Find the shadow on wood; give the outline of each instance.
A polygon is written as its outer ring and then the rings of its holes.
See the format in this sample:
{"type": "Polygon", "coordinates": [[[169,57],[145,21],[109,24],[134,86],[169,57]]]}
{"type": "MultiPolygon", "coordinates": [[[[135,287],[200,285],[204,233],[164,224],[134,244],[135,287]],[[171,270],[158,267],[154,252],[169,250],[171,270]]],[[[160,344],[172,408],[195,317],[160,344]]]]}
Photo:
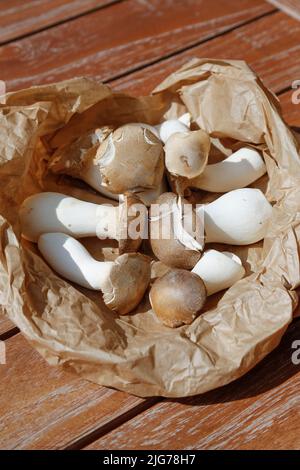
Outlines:
{"type": "Polygon", "coordinates": [[[279,346],[253,369],[241,378],[227,385],[201,395],[180,400],[168,400],[191,406],[200,406],[218,403],[223,403],[230,402],[260,395],[282,384],[296,374],[300,372],[300,366],[292,363],[292,355],[294,351],[292,348],[293,341],[300,340],[300,317],[290,325],[279,346]]]}

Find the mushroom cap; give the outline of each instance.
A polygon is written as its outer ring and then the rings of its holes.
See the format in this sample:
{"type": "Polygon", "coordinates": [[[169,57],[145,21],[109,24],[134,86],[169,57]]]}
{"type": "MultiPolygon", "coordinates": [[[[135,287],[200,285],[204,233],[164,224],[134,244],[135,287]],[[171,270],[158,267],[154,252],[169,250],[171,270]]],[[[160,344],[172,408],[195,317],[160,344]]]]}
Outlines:
{"type": "Polygon", "coordinates": [[[127,124],[127,126],[140,126],[147,129],[153,133],[159,140],[161,140],[160,138],[158,128],[157,130],[156,126],[152,125],[142,122],[135,122],[127,124]]]}
{"type": "Polygon", "coordinates": [[[104,127],[95,129],[79,137],[70,143],[58,148],[50,158],[48,163],[48,167],[53,173],[62,174],[66,174],[76,178],[81,179],[88,166],[95,156],[100,143],[104,141],[107,136],[114,130],[110,127],[104,127]]]}
{"type": "Polygon", "coordinates": [[[149,296],[151,305],[156,315],[165,325],[173,328],[192,323],[192,322],[200,313],[203,307],[207,297],[205,285],[201,278],[193,273],[182,269],[174,269],[169,271],[164,275],[156,280],[151,288],[149,296]]]}
{"type": "Polygon", "coordinates": [[[165,150],[165,162],[169,175],[169,180],[172,190],[178,194],[184,195],[186,190],[191,184],[191,180],[202,174],[207,164],[210,147],[210,137],[206,132],[200,129],[200,130],[177,133],[173,134],[167,141],[164,148],[165,150]]]}
{"type": "Polygon", "coordinates": [[[150,258],[141,254],[130,253],[128,254],[124,254],[116,258],[115,262],[105,283],[102,289],[104,302],[108,307],[121,315],[123,315],[133,310],[141,301],[150,282],[150,258]]]}
{"type": "Polygon", "coordinates": [[[197,177],[202,173],[207,163],[210,146],[210,139],[207,133],[202,130],[198,130],[194,131],[175,133],[168,139],[165,145],[165,158],[167,170],[172,174],[176,176],[181,176],[190,179],[197,177]]]}
{"type": "Polygon", "coordinates": [[[146,207],[140,199],[134,195],[129,194],[126,198],[124,203],[119,206],[120,210],[119,223],[118,233],[119,249],[120,254],[132,252],[137,252],[142,242],[143,238],[143,231],[147,225],[148,212],[146,207]],[[130,228],[130,225],[136,222],[138,223],[140,219],[142,224],[140,236],[136,238],[131,237],[133,234],[130,228]]]}
{"type": "MultiPolygon", "coordinates": [[[[154,204],[164,205],[162,214],[158,217],[155,211],[155,206],[151,206],[150,211],[150,240],[152,250],[157,258],[165,264],[173,268],[192,269],[199,260],[203,251],[195,245],[195,249],[190,249],[182,243],[176,238],[171,222],[170,232],[170,238],[163,238],[163,218],[171,217],[170,223],[173,219],[173,204],[177,202],[178,197],[176,194],[169,192],[161,195],[154,204]],[[159,234],[159,238],[154,238],[155,234],[159,234]]],[[[193,218],[192,225],[195,226],[196,215],[193,210],[193,218]]],[[[189,204],[188,201],[182,198],[181,201],[182,204],[189,204]]]]}
{"type": "Polygon", "coordinates": [[[163,146],[160,140],[148,129],[138,124],[129,124],[120,127],[110,134],[99,147],[94,162],[98,165],[101,173],[103,184],[110,192],[122,194],[128,191],[136,192],[142,189],[154,189],[159,185],[162,179],[164,170],[164,155],[163,146]]]}

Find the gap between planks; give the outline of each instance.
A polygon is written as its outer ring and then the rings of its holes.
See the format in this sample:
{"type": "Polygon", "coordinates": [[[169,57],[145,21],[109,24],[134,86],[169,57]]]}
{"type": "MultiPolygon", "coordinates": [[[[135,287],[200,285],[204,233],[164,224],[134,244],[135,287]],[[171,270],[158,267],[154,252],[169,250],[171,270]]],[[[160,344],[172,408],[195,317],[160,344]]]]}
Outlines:
{"type": "MultiPolygon", "coordinates": [[[[298,336],[297,320],[290,326],[285,335],[283,342],[270,354],[266,357],[254,368],[242,377],[224,386],[202,395],[192,397],[188,397],[181,400],[160,397],[153,399],[153,403],[149,403],[149,398],[147,402],[137,406],[120,416],[111,422],[99,427],[73,443],[64,450],[76,450],[89,449],[89,445],[93,447],[93,443],[100,442],[103,437],[112,432],[118,431],[118,428],[124,429],[123,425],[131,421],[132,430],[140,414],[142,419],[146,415],[149,417],[151,413],[151,408],[155,409],[158,405],[165,408],[169,405],[174,408],[176,404],[180,407],[187,405],[192,406],[195,401],[204,408],[208,409],[209,405],[215,402],[210,403],[209,396],[219,396],[219,400],[215,401],[220,406],[224,403],[229,403],[229,408],[233,406],[230,402],[230,398],[234,398],[233,402],[238,399],[238,391],[243,389],[241,383],[249,384],[244,390],[248,390],[250,384],[254,382],[253,378],[261,377],[258,381],[261,385],[261,381],[269,364],[272,362],[272,358],[281,356],[280,350],[287,344],[289,336],[296,337],[298,336]],[[201,397],[203,397],[203,403],[201,403],[201,397]]],[[[257,395],[264,394],[263,390],[257,389],[257,395]]],[[[247,400],[247,392],[245,396],[241,396],[240,400],[247,400]]],[[[274,389],[279,386],[274,383],[272,389],[274,389]]],[[[285,370],[285,364],[282,364],[283,370],[285,370]]],[[[144,428],[147,429],[147,424],[144,424],[144,428]]],[[[148,428],[152,431],[152,425],[148,428]]],[[[266,396],[269,394],[266,390],[266,396]]],[[[253,406],[253,403],[248,406],[253,406]]],[[[163,447],[158,448],[163,449],[163,447]]]]}
{"type": "MultiPolygon", "coordinates": [[[[131,410],[116,418],[110,423],[108,423],[90,433],[76,441],[66,449],[75,449],[84,447],[95,440],[100,438],[112,430],[118,427],[127,421],[135,417],[144,411],[153,406],[160,401],[163,401],[159,397],[146,402],[136,406],[131,410]]],[[[208,38],[198,43],[166,56],[153,62],[122,74],[117,77],[111,78],[108,82],[131,74],[133,71],[145,69],[156,63],[162,62],[168,58],[176,55],[195,46],[206,42],[216,37],[225,35],[233,30],[237,29],[242,26],[253,22],[260,18],[273,14],[277,10],[273,10],[272,12],[265,13],[254,19],[252,19],[243,23],[238,26],[234,27],[229,30],[208,38]]],[[[18,330],[17,328],[13,328],[0,336],[0,339],[6,339],[17,334],[18,330]]],[[[276,94],[280,95],[292,88],[290,87],[285,87],[276,94]]]]}
{"type": "Polygon", "coordinates": [[[156,12],[161,0],[150,0],[146,3],[127,0],[111,8],[91,14],[31,37],[2,47],[0,63],[3,67],[4,72],[1,78],[7,82],[8,91],[67,79],[79,75],[93,76],[102,81],[113,79],[114,75],[127,74],[138,67],[152,64],[177,50],[193,46],[203,40],[210,40],[219,32],[237,29],[251,18],[257,19],[265,13],[278,11],[261,0],[243,0],[240,11],[238,8],[239,0],[228,3],[224,0],[219,3],[225,8],[222,12],[217,6],[210,7],[208,2],[201,3],[203,10],[198,9],[193,15],[193,10],[198,4],[198,0],[189,0],[190,9],[186,9],[180,0],[175,1],[171,16],[167,4],[163,3],[158,17],[156,12]],[[146,28],[132,28],[132,24],[143,20],[146,28]],[[110,33],[115,28],[118,33],[113,38],[110,33]],[[82,47],[76,49],[76,40],[82,47]],[[43,52],[47,44],[46,57],[43,52]],[[90,34],[86,35],[85,30],[89,30],[90,34]],[[31,54],[26,54],[29,49],[31,54]],[[99,33],[99,23],[101,28],[99,33]]]}
{"type": "MultiPolygon", "coordinates": [[[[218,34],[212,38],[206,38],[195,45],[192,45],[184,49],[185,50],[176,51],[168,55],[166,55],[162,58],[151,62],[143,66],[137,67],[134,71],[126,72],[126,73],[111,77],[105,83],[111,83],[117,80],[121,77],[129,77],[133,75],[138,71],[146,72],[152,68],[157,62],[162,64],[171,58],[176,57],[181,54],[185,51],[193,50],[201,45],[209,42],[220,37],[224,37],[228,36],[233,32],[246,26],[249,24],[256,22],[256,20],[269,16],[278,11],[274,10],[271,12],[267,12],[245,22],[237,26],[233,27],[226,31],[222,32],[218,34]]],[[[6,339],[18,333],[19,330],[15,327],[11,327],[11,328],[5,331],[0,335],[0,339],[6,339]]],[[[277,96],[280,96],[289,91],[293,88],[290,86],[286,86],[276,90],[277,96]]]]}
{"type": "MultiPolygon", "coordinates": [[[[110,83],[123,77],[130,77],[134,73],[145,70],[147,73],[147,70],[158,63],[162,63],[167,60],[171,58],[175,57],[189,50],[192,50],[200,45],[204,44],[214,39],[228,35],[234,31],[239,29],[266,17],[278,12],[278,9],[273,9],[248,20],[246,20],[239,24],[231,27],[230,28],[215,35],[211,35],[195,43],[189,45],[189,46],[173,52],[169,54],[166,54],[159,58],[149,62],[146,64],[129,70],[125,72],[120,74],[112,75],[109,79],[103,82],[110,83]]],[[[0,338],[4,335],[8,335],[7,338],[18,332],[20,330],[13,328],[7,330],[0,334],[0,338]]],[[[96,9],[101,9],[105,8],[105,5],[101,5],[96,9]]],[[[125,0],[117,0],[113,3],[119,3],[125,0]]],[[[84,16],[85,12],[76,16],[84,16]]],[[[52,25],[44,29],[48,29],[55,25],[52,25]]],[[[62,22],[68,22],[66,20],[62,22]]],[[[36,34],[37,32],[32,33],[36,34]]]]}
{"type": "Polygon", "coordinates": [[[77,14],[72,15],[63,19],[56,21],[48,25],[46,25],[36,29],[33,31],[18,35],[6,40],[0,42],[0,46],[4,46],[17,41],[24,39],[28,37],[33,36],[57,26],[76,20],[82,17],[113,6],[116,4],[123,2],[127,0],[107,0],[107,3],[99,5],[99,6],[88,9],[77,14]]]}
{"type": "Polygon", "coordinates": [[[19,328],[15,326],[5,332],[1,334],[0,335],[0,341],[5,341],[14,336],[20,332],[19,328]]]}
{"type": "Polygon", "coordinates": [[[197,42],[193,43],[186,47],[181,48],[175,51],[165,55],[158,59],[150,61],[146,64],[135,67],[133,67],[129,70],[123,73],[117,74],[113,76],[106,80],[103,80],[103,83],[108,84],[113,81],[118,80],[127,76],[133,73],[144,70],[151,66],[164,62],[164,61],[177,56],[187,51],[197,47],[219,37],[225,36],[238,29],[242,27],[246,26],[259,20],[272,15],[278,12],[278,9],[273,9],[273,10],[263,13],[262,14],[233,26],[226,30],[207,37],[197,42]]]}
{"type": "MultiPolygon", "coordinates": [[[[76,439],[70,444],[64,450],[79,450],[87,447],[105,436],[120,427],[127,422],[135,418],[159,404],[166,401],[166,399],[159,397],[153,397],[135,406],[131,409],[113,419],[112,421],[104,424],[95,429],[83,436],[76,439]]],[[[19,330],[15,327],[0,336],[0,340],[6,340],[18,334],[19,330]]],[[[286,88],[280,92],[276,93],[279,95],[284,95],[285,101],[290,104],[289,93],[286,93],[286,88]]],[[[286,103],[284,103],[283,110],[286,108],[286,103]]],[[[296,124],[300,124],[298,120],[296,124]]]]}
{"type": "Polygon", "coordinates": [[[75,441],[70,445],[64,448],[63,450],[81,450],[104,436],[134,418],[153,407],[164,400],[162,397],[151,397],[153,398],[148,398],[143,402],[135,406],[126,412],[118,416],[111,421],[103,425],[75,441]]]}

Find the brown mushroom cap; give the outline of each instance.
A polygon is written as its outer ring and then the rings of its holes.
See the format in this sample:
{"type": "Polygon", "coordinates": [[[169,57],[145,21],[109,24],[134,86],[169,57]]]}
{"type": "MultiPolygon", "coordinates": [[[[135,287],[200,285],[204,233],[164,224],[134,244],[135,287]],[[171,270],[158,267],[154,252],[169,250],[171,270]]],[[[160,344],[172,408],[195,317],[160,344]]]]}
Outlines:
{"type": "Polygon", "coordinates": [[[130,253],[128,254],[123,254],[117,258],[104,287],[102,288],[104,303],[111,309],[123,315],[133,310],[141,301],[150,282],[150,258],[141,254],[130,253]]]}
{"type": "Polygon", "coordinates": [[[167,141],[165,145],[165,158],[167,170],[172,174],[176,176],[181,176],[190,179],[194,178],[202,173],[207,163],[210,146],[210,139],[207,133],[202,130],[198,130],[194,131],[190,131],[173,134],[167,141]]]}
{"type": "Polygon", "coordinates": [[[88,132],[70,143],[58,148],[50,158],[48,163],[48,167],[53,173],[69,175],[76,178],[81,179],[86,168],[94,158],[100,143],[104,141],[107,136],[114,130],[110,127],[104,127],[88,132]]]}
{"type": "Polygon", "coordinates": [[[164,154],[162,142],[148,129],[138,124],[129,124],[118,128],[106,138],[99,148],[94,162],[99,165],[103,184],[107,189],[113,193],[123,194],[128,191],[136,192],[142,189],[154,189],[159,185],[162,179],[164,170],[164,154]]]}
{"type": "Polygon", "coordinates": [[[207,164],[210,147],[210,137],[204,130],[197,130],[196,131],[192,131],[177,133],[173,134],[167,141],[164,148],[165,150],[165,162],[169,175],[169,179],[172,189],[178,194],[185,194],[185,189],[191,186],[191,180],[200,175],[204,170],[207,164]]]}
{"type": "Polygon", "coordinates": [[[149,295],[152,308],[156,315],[165,325],[173,328],[192,323],[192,322],[200,313],[203,307],[207,297],[205,285],[201,278],[197,275],[188,271],[180,269],[175,269],[169,271],[163,276],[155,281],[152,287],[149,295]]]}
{"type": "MultiPolygon", "coordinates": [[[[162,231],[163,221],[164,217],[172,217],[172,210],[174,201],[177,201],[177,195],[169,192],[161,195],[154,204],[164,205],[166,211],[166,215],[163,214],[159,217],[157,217],[155,206],[151,206],[150,211],[150,235],[151,247],[156,257],[165,264],[171,267],[186,269],[192,269],[201,257],[202,251],[191,249],[188,248],[179,241],[175,236],[172,226],[171,229],[170,238],[164,240],[162,231]],[[159,234],[159,238],[154,238],[155,234],[159,234]]],[[[182,204],[190,204],[186,200],[182,198],[182,204]]],[[[192,217],[196,217],[195,212],[192,217]]]]}
{"type": "Polygon", "coordinates": [[[142,218],[142,222],[141,233],[147,225],[148,212],[146,207],[139,198],[134,195],[127,195],[124,203],[119,206],[120,210],[119,223],[118,235],[119,247],[119,252],[120,254],[133,252],[137,252],[142,242],[143,238],[143,234],[142,232],[138,238],[132,238],[131,235],[130,224],[132,224],[136,221],[137,223],[142,218]],[[139,208],[144,212],[140,212],[139,208]]]}

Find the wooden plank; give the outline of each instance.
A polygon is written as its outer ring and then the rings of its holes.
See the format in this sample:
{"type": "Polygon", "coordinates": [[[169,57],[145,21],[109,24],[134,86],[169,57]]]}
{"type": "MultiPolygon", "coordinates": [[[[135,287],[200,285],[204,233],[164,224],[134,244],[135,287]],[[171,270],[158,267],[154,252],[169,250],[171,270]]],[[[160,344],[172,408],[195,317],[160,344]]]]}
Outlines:
{"type": "MultiPolygon", "coordinates": [[[[263,18],[250,25],[243,26],[226,34],[226,40],[228,57],[237,59],[243,57],[259,74],[267,86],[278,92],[283,88],[290,85],[299,75],[300,65],[300,58],[298,40],[300,29],[299,24],[294,20],[281,13],[277,13],[271,16],[263,18]]],[[[155,86],[169,74],[185,63],[190,57],[208,55],[222,58],[224,53],[224,35],[202,45],[184,52],[173,57],[112,82],[114,87],[136,95],[149,93],[155,86]]],[[[300,105],[292,104],[292,92],[287,92],[281,98],[284,115],[290,125],[300,126],[299,118],[300,114],[300,105]]],[[[9,330],[13,325],[7,320],[0,316],[0,334],[9,330]]]]}
{"type": "MultiPolygon", "coordinates": [[[[105,416],[103,421],[94,419],[95,415],[100,412],[102,406],[110,412],[110,397],[95,401],[96,392],[93,385],[67,374],[69,380],[79,380],[81,385],[75,384],[71,386],[70,396],[74,409],[66,408],[66,415],[64,414],[67,400],[60,402],[61,397],[56,395],[56,391],[64,397],[65,379],[60,376],[66,374],[59,369],[47,367],[42,359],[29,347],[25,349],[24,345],[16,347],[12,357],[14,361],[25,351],[25,357],[29,364],[29,369],[25,368],[27,373],[21,374],[20,382],[16,382],[7,392],[10,396],[14,388],[20,389],[26,381],[25,396],[31,393],[32,382],[28,383],[28,377],[37,377],[42,380],[38,383],[38,389],[32,400],[25,404],[25,414],[29,410],[37,408],[37,413],[33,413],[33,425],[28,418],[29,425],[24,425],[25,418],[23,412],[24,408],[21,407],[21,414],[18,413],[17,432],[15,448],[59,448],[72,445],[76,441],[100,428],[110,421],[109,417],[105,416]],[[78,386],[79,392],[88,400],[83,403],[81,397],[75,397],[75,391],[78,386]],[[53,388],[44,388],[43,382],[51,382],[54,373],[53,388]],[[55,410],[55,406],[63,416],[58,419],[55,410]],[[47,414],[50,413],[50,429],[47,428],[48,424],[47,414]],[[33,433],[28,437],[27,435],[33,427],[33,433]],[[36,357],[33,362],[31,358],[33,353],[36,357]],[[82,413],[77,415],[77,406],[82,413]],[[89,404],[91,400],[91,408],[85,409],[89,404]],[[44,408],[40,411],[40,401],[44,408]],[[86,418],[83,424],[81,429],[81,421],[86,418]],[[93,392],[88,388],[93,386],[93,392]],[[40,365],[35,365],[38,360],[40,365]],[[109,405],[105,404],[108,399],[109,405]],[[48,404],[50,395],[50,404],[48,404]],[[42,417],[40,422],[40,413],[42,417]],[[63,430],[60,432],[61,426],[63,430]]],[[[4,415],[10,414],[13,407],[18,408],[24,398],[17,394],[17,401],[10,404],[11,408],[4,415]]],[[[24,359],[11,371],[11,375],[19,375],[24,363],[24,359]]],[[[10,436],[7,442],[9,447],[16,433],[11,421],[7,421],[14,436],[10,436]]],[[[118,416],[118,399],[114,410],[113,419],[118,416]]],[[[98,394],[100,389],[102,394],[108,390],[96,387],[98,394]]],[[[20,335],[7,341],[8,345],[20,335]]],[[[133,408],[124,406],[124,412],[133,408]]],[[[108,391],[117,394],[123,397],[123,393],[108,391]]],[[[14,412],[14,420],[17,415],[14,412]]],[[[148,73],[152,71],[149,67],[148,73]]],[[[5,380],[1,380],[2,385],[5,380]]],[[[1,442],[0,447],[4,447],[1,442]]]]}
{"type": "Polygon", "coordinates": [[[8,332],[15,328],[15,326],[4,314],[3,316],[0,312],[0,338],[8,332]]]}
{"type": "Polygon", "coordinates": [[[227,386],[198,397],[181,400],[164,400],[86,447],[86,449],[160,449],[164,450],[181,449],[300,449],[300,366],[292,364],[292,343],[299,340],[299,321],[295,321],[290,327],[281,345],[253,370],[241,379],[227,386]]]}
{"type": "MultiPolygon", "coordinates": [[[[244,57],[256,70],[260,69],[260,75],[268,86],[273,85],[273,90],[278,91],[295,79],[299,65],[299,55],[293,56],[293,51],[298,51],[295,39],[299,32],[298,24],[281,13],[278,13],[269,17],[263,18],[250,25],[244,26],[235,31],[226,34],[226,44],[228,44],[228,57],[235,58],[244,57]],[[269,31],[272,41],[267,45],[260,39],[265,31],[269,31]],[[276,62],[276,57],[292,57],[292,62],[286,66],[287,62],[279,60],[276,62]],[[276,74],[273,71],[276,63],[276,74]],[[247,39],[240,41],[241,37],[247,39]],[[274,66],[269,66],[272,61],[274,66]],[[264,67],[266,61],[268,66],[264,67]]],[[[178,55],[170,59],[144,69],[119,80],[112,82],[114,86],[120,89],[129,91],[133,94],[148,94],[154,86],[167,75],[183,64],[192,56],[204,56],[207,50],[215,57],[222,57],[224,37],[220,37],[208,42],[204,45],[178,55]]],[[[289,124],[299,126],[300,107],[292,103],[292,92],[287,92],[281,98],[284,114],[289,124]]],[[[15,326],[4,317],[0,317],[0,334],[5,333],[15,326]]]]}
{"type": "MultiPolygon", "coordinates": [[[[279,96],[283,112],[283,115],[287,123],[292,126],[300,127],[300,86],[297,91],[295,90],[289,91],[279,96]]],[[[300,73],[299,76],[300,78],[300,73]]]]}
{"type": "Polygon", "coordinates": [[[59,367],[50,367],[19,333],[5,342],[7,351],[6,365],[0,365],[0,394],[2,398],[0,402],[0,449],[60,449],[72,445],[75,440],[83,438],[96,428],[98,429],[138,406],[152,402],[93,384],[80,378],[74,374],[65,372],[59,367]]]}
{"type": "Polygon", "coordinates": [[[51,82],[80,75],[93,76],[103,81],[115,77],[198,43],[269,12],[273,11],[271,6],[262,0],[221,0],[217,2],[193,0],[165,0],[150,0],[144,1],[129,0],[113,5],[109,8],[95,12],[0,48],[0,61],[1,79],[6,81],[8,90],[19,89],[32,85],[51,82]]]}
{"type": "MultiPolygon", "coordinates": [[[[300,26],[296,21],[281,13],[277,13],[269,17],[263,18],[250,25],[243,26],[226,34],[226,40],[228,57],[238,59],[242,57],[256,70],[267,85],[277,92],[291,84],[299,74],[300,66],[300,58],[298,40],[300,32],[300,26]]],[[[147,94],[162,80],[169,74],[185,63],[190,57],[208,55],[212,57],[223,57],[224,51],[224,35],[200,46],[196,47],[163,61],[133,73],[111,83],[114,87],[132,94],[147,94]]],[[[283,109],[290,125],[299,125],[299,108],[292,101],[292,92],[283,96],[283,109]]]]}
{"type": "Polygon", "coordinates": [[[192,48],[168,59],[114,81],[110,83],[116,88],[136,95],[141,94],[147,94],[169,74],[173,72],[193,57],[207,57],[235,59],[244,59],[263,80],[265,84],[276,92],[290,86],[295,79],[299,78],[300,64],[300,23],[282,13],[282,11],[260,19],[250,24],[243,26],[220,37],[215,38],[202,45],[192,48]]]}
{"type": "Polygon", "coordinates": [[[34,32],[58,23],[75,17],[79,15],[112,3],[112,0],[73,0],[69,1],[61,0],[30,0],[25,2],[22,0],[10,0],[9,2],[5,1],[0,2],[0,43],[10,41],[21,36],[34,32]]]}
{"type": "Polygon", "coordinates": [[[290,15],[298,20],[300,20],[300,4],[299,0],[268,0],[269,2],[289,15],[290,15]]]}

